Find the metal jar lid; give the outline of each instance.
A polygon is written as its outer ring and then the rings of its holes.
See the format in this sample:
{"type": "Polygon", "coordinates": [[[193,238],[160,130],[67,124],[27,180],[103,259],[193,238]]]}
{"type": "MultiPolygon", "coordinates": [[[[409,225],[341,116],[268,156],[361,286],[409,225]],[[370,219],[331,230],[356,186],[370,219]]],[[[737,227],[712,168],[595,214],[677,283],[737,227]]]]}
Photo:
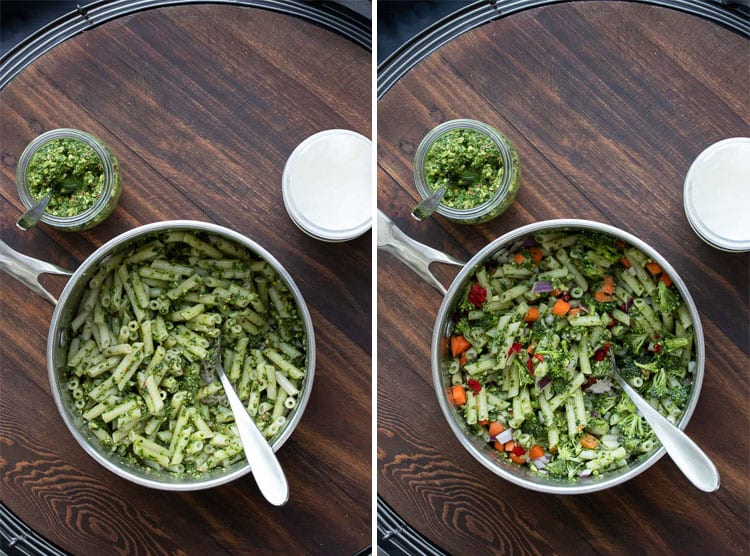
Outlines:
{"type": "Polygon", "coordinates": [[[283,172],[282,185],[284,205],[290,217],[299,228],[310,236],[323,241],[340,242],[351,240],[361,235],[371,228],[372,214],[372,187],[371,140],[351,130],[333,129],[319,132],[307,138],[297,146],[288,159],[283,172]]]}
{"type": "Polygon", "coordinates": [[[739,252],[750,251],[750,138],[737,137],[723,140],[708,147],[694,160],[687,173],[684,185],[684,209],[689,223],[699,237],[713,247],[730,252],[739,252]]]}

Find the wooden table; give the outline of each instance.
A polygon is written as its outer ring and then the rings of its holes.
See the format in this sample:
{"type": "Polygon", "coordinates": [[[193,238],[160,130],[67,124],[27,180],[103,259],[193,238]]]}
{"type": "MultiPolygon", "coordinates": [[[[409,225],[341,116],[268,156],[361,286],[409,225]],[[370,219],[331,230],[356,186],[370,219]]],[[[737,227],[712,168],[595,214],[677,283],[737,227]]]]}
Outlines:
{"type": "MultiPolygon", "coordinates": [[[[44,53],[0,91],[0,206],[3,240],[22,253],[73,269],[102,243],[137,225],[161,220],[190,219],[209,221],[234,229],[263,245],[287,268],[301,290],[311,312],[317,340],[317,368],[312,396],[297,430],[277,454],[290,483],[290,502],[278,509],[265,502],[250,476],[213,490],[179,494],[150,490],[130,483],[106,471],[85,454],[66,429],[50,395],[45,362],[46,336],[53,307],[2,273],[0,356],[2,363],[0,417],[1,501],[20,519],[59,547],[76,554],[217,554],[352,554],[371,544],[371,233],[345,244],[320,243],[299,231],[284,211],[280,179],[285,161],[299,141],[322,129],[345,128],[371,135],[371,53],[342,35],[306,20],[273,11],[235,5],[195,4],[140,11],[91,28],[44,53]],[[123,192],[118,208],[102,225],[81,234],[61,233],[43,225],[24,234],[14,226],[22,208],[15,190],[15,163],[26,144],[43,130],[68,126],[92,132],[109,144],[122,164],[123,192]]],[[[59,293],[65,280],[51,278],[44,283],[59,293]]]]}
{"type": "MultiPolygon", "coordinates": [[[[748,398],[749,345],[748,305],[749,255],[719,252],[703,243],[691,230],[682,210],[682,186],[689,164],[705,147],[722,138],[750,135],[750,41],[708,20],[663,7],[630,2],[571,2],[528,9],[480,26],[448,42],[399,78],[378,103],[379,164],[378,171],[378,205],[403,231],[417,240],[466,260],[492,239],[523,224],[554,218],[583,218],[613,224],[643,239],[668,259],[683,278],[697,303],[706,337],[707,362],[701,398],[686,431],[715,462],[721,474],[722,488],[712,495],[694,489],[667,457],[630,482],[603,492],[579,496],[555,496],[522,489],[490,473],[464,450],[446,423],[436,401],[431,379],[429,345],[441,296],[390,254],[378,254],[378,494],[395,512],[430,541],[452,554],[728,554],[750,549],[750,458],[748,398]],[[437,123],[460,117],[480,119],[504,131],[520,151],[523,183],[515,204],[501,217],[480,227],[454,224],[438,216],[418,224],[408,214],[419,198],[412,183],[412,162],[418,141],[437,123]]],[[[457,271],[435,264],[433,270],[448,284],[457,271]]]]}

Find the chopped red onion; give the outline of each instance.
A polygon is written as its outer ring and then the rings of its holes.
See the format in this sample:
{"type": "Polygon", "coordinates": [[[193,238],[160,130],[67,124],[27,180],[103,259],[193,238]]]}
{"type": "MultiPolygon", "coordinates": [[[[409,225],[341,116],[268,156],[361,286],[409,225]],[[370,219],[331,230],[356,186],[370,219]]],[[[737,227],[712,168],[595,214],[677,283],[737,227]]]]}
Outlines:
{"type": "Polygon", "coordinates": [[[589,476],[592,474],[592,470],[588,468],[586,468],[578,473],[578,475],[580,478],[584,478],[589,476]]]}
{"type": "Polygon", "coordinates": [[[544,389],[551,381],[551,380],[548,376],[544,376],[539,380],[538,384],[538,388],[540,391],[544,389]]]}
{"type": "Polygon", "coordinates": [[[632,297],[628,299],[628,300],[625,304],[624,308],[624,312],[628,312],[629,310],[632,306],[634,299],[633,297],[632,297]]]}
{"type": "Polygon", "coordinates": [[[531,460],[533,464],[538,468],[536,469],[544,469],[549,462],[550,461],[550,457],[546,455],[544,455],[539,457],[532,460],[531,460]]]}
{"type": "Polygon", "coordinates": [[[513,431],[511,428],[507,428],[502,432],[498,435],[496,436],[496,440],[501,443],[504,444],[510,441],[513,437],[512,438],[513,431]]]}
{"type": "Polygon", "coordinates": [[[553,287],[551,281],[538,281],[534,283],[532,290],[533,293],[541,293],[553,291],[553,287]]]}
{"type": "Polygon", "coordinates": [[[532,237],[527,237],[523,242],[523,247],[527,248],[535,245],[536,243],[535,239],[532,237]]]}

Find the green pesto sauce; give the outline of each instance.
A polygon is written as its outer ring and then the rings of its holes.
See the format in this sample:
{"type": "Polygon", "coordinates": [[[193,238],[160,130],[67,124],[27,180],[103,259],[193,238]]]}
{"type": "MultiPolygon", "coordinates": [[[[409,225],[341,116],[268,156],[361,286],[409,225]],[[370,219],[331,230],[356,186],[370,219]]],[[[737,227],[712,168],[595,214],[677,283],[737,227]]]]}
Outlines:
{"type": "Polygon", "coordinates": [[[26,177],[29,193],[36,200],[50,194],[50,199],[45,212],[58,217],[70,217],[80,214],[93,207],[102,192],[104,183],[104,171],[102,163],[95,150],[85,143],[76,139],[60,138],[50,141],[42,146],[31,158],[26,173],[26,177]]]}
{"type": "Polygon", "coordinates": [[[472,129],[454,129],[440,136],[431,146],[425,156],[424,169],[425,181],[432,192],[448,185],[442,204],[455,209],[469,209],[480,205],[490,200],[499,186],[503,173],[502,156],[499,149],[492,139],[483,133],[472,129]]]}

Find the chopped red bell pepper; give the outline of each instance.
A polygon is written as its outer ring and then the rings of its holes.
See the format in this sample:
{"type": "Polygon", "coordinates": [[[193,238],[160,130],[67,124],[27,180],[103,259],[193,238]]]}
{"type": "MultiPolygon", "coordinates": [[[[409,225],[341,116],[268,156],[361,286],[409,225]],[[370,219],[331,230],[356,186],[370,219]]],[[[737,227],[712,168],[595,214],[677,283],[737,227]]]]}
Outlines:
{"type": "Polygon", "coordinates": [[[480,383],[477,380],[473,379],[469,379],[468,381],[468,385],[474,392],[474,394],[478,394],[481,391],[482,387],[480,383]]]}
{"type": "Polygon", "coordinates": [[[472,286],[468,295],[468,301],[478,308],[481,308],[486,299],[487,295],[487,290],[477,283],[472,286]]]}
{"type": "Polygon", "coordinates": [[[511,346],[508,351],[508,356],[512,355],[514,353],[519,353],[521,352],[523,348],[521,343],[520,342],[516,342],[511,345],[511,346]]]}

